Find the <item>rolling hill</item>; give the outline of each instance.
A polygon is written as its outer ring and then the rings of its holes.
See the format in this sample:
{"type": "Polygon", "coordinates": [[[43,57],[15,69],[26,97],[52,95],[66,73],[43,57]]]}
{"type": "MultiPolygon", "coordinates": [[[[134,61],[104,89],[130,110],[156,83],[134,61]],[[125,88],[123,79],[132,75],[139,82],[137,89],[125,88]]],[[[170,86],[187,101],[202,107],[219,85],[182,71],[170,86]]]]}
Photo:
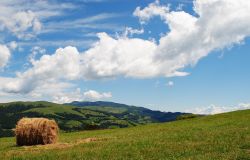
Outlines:
{"type": "Polygon", "coordinates": [[[118,128],[122,128],[144,124],[159,122],[166,122],[176,120],[180,116],[186,114],[177,112],[177,113],[154,111],[141,107],[132,106],[110,102],[73,102],[69,104],[64,104],[64,105],[53,103],[40,101],[38,102],[18,102],[4,103],[0,104],[0,137],[13,135],[11,129],[15,128],[15,125],[18,120],[23,117],[44,117],[56,120],[59,125],[60,129],[64,131],[69,131],[90,130],[97,129],[118,128]]]}
{"type": "Polygon", "coordinates": [[[15,146],[15,138],[0,138],[0,160],[16,159],[21,160],[39,160],[43,159],[50,160],[58,159],[65,160],[89,160],[93,159],[112,160],[132,159],[145,160],[157,160],[161,159],[174,160],[244,160],[250,160],[250,110],[244,110],[210,116],[205,116],[196,118],[164,123],[150,124],[127,128],[78,132],[62,133],[59,138],[59,143],[53,145],[43,146],[19,147],[15,146]]]}
{"type": "MultiPolygon", "coordinates": [[[[137,118],[132,116],[134,115],[137,115],[150,118],[150,121],[153,122],[166,122],[176,120],[176,117],[186,113],[174,112],[176,113],[171,112],[167,112],[155,111],[142,107],[133,106],[129,105],[111,102],[102,101],[90,102],[83,102],[73,101],[75,102],[64,104],[67,105],[79,107],[80,107],[91,110],[102,112],[106,112],[119,115],[120,113],[120,116],[119,117],[124,119],[124,115],[125,117],[127,116],[132,118],[130,119],[135,119],[137,118]]],[[[142,121],[138,123],[145,123],[142,121]]]]}

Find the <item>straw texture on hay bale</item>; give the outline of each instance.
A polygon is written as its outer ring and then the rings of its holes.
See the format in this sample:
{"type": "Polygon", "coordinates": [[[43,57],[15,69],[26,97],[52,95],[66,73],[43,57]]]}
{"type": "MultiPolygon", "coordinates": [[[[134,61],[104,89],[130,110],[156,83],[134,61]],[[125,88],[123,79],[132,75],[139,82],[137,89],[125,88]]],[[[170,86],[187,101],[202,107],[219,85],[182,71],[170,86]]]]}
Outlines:
{"type": "Polygon", "coordinates": [[[54,120],[50,120],[45,118],[23,118],[19,120],[16,126],[15,132],[16,138],[16,144],[20,146],[25,146],[43,144],[41,145],[50,144],[56,143],[59,129],[57,124],[54,120]]]}

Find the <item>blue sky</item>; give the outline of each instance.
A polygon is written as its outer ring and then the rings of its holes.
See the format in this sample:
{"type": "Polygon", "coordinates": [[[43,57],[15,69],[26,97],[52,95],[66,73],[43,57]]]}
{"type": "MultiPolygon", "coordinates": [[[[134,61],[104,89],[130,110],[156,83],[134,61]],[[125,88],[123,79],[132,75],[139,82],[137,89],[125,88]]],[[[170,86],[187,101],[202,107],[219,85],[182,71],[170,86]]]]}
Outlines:
{"type": "Polygon", "coordinates": [[[27,101],[45,100],[60,103],[89,100],[91,101],[104,100],[147,107],[154,110],[171,111],[185,111],[199,113],[217,113],[240,109],[250,108],[250,93],[249,95],[250,67],[250,41],[249,2],[242,0],[236,2],[232,0],[195,1],[189,0],[98,0],[54,1],[39,0],[35,2],[31,0],[9,1],[0,1],[0,101],[5,102],[22,100],[27,101]]]}

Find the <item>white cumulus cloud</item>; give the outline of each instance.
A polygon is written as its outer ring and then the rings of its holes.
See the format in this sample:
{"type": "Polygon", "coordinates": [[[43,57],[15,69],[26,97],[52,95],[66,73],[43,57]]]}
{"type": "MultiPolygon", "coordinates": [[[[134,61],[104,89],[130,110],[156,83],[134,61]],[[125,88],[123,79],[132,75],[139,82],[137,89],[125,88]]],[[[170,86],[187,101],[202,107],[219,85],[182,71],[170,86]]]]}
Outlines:
{"type": "Polygon", "coordinates": [[[235,106],[221,106],[211,105],[207,107],[199,107],[185,111],[188,112],[189,112],[197,114],[207,114],[205,115],[212,114],[216,114],[228,112],[239,110],[243,110],[250,109],[250,104],[248,103],[241,103],[235,106]]]}
{"type": "Polygon", "coordinates": [[[108,92],[100,93],[94,90],[90,90],[86,92],[84,92],[83,96],[84,94],[84,99],[89,100],[98,100],[107,98],[111,98],[112,96],[111,92],[108,92]]]}
{"type": "Polygon", "coordinates": [[[67,47],[65,48],[60,48],[56,50],[55,54],[51,55],[44,55],[38,60],[33,60],[32,63],[33,67],[22,73],[17,73],[16,77],[7,83],[2,87],[5,92],[14,93],[28,93],[33,90],[37,87],[45,83],[47,83],[51,81],[62,79],[73,80],[79,77],[80,75],[80,68],[79,62],[80,64],[79,54],[76,48],[72,47],[67,47]]]}
{"type": "Polygon", "coordinates": [[[41,30],[41,26],[42,26],[35,13],[29,10],[27,11],[21,11],[8,16],[1,16],[1,13],[0,16],[0,22],[2,23],[2,27],[7,29],[19,38],[32,38],[33,34],[31,33],[27,33],[26,31],[30,30],[34,32],[35,33],[39,32],[41,30]]]}
{"type": "Polygon", "coordinates": [[[7,63],[11,55],[11,53],[8,47],[5,45],[0,44],[0,68],[4,67],[7,63]]]}
{"type": "Polygon", "coordinates": [[[117,39],[113,38],[105,33],[99,33],[98,36],[101,39],[96,43],[95,43],[93,47],[86,51],[83,56],[83,67],[82,65],[83,75],[88,79],[92,79],[107,78],[119,76],[131,77],[140,78],[153,77],[158,74],[158,65],[153,62],[154,52],[156,48],[156,44],[154,42],[142,39],[122,37],[117,39]]]}
{"type": "Polygon", "coordinates": [[[81,92],[80,88],[77,88],[76,90],[72,92],[62,93],[57,94],[53,96],[53,102],[60,103],[69,103],[73,101],[94,101],[104,99],[111,98],[112,96],[111,92],[105,92],[101,93],[97,91],[93,90],[89,90],[85,92],[81,92]]]}
{"type": "Polygon", "coordinates": [[[144,23],[148,21],[154,16],[159,16],[163,19],[166,19],[166,15],[168,14],[170,10],[169,6],[160,5],[160,1],[158,0],[156,0],[154,3],[150,3],[148,6],[143,9],[140,8],[142,7],[137,7],[134,12],[133,15],[139,17],[141,23],[144,23]]]}
{"type": "Polygon", "coordinates": [[[196,0],[194,3],[194,10],[198,16],[194,16],[184,11],[169,11],[166,9],[162,9],[163,6],[156,2],[143,9],[138,8],[133,14],[146,21],[154,16],[160,16],[169,27],[171,31],[168,33],[159,40],[159,44],[155,52],[155,59],[162,64],[162,69],[171,68],[177,70],[187,66],[196,64],[200,59],[206,56],[213,51],[234,45],[234,44],[238,44],[244,40],[244,38],[250,35],[250,21],[246,20],[250,18],[249,8],[250,10],[250,3],[243,0],[236,1],[232,0],[215,0],[211,1],[201,0],[196,0]]]}

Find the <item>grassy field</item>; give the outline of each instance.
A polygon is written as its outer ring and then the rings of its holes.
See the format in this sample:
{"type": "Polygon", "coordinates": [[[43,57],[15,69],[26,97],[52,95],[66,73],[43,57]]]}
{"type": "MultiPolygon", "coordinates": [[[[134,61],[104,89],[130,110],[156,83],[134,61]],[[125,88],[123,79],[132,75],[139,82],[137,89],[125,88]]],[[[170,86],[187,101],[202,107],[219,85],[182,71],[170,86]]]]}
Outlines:
{"type": "Polygon", "coordinates": [[[15,146],[15,138],[0,138],[0,159],[3,160],[7,159],[20,160],[48,160],[52,159],[67,160],[98,159],[141,159],[143,160],[148,159],[152,160],[157,159],[177,160],[175,159],[198,160],[250,160],[250,110],[243,111],[240,111],[210,116],[196,118],[167,123],[145,125],[129,128],[92,131],[88,131],[68,133],[62,133],[58,144],[45,146],[21,147],[15,146]]]}

